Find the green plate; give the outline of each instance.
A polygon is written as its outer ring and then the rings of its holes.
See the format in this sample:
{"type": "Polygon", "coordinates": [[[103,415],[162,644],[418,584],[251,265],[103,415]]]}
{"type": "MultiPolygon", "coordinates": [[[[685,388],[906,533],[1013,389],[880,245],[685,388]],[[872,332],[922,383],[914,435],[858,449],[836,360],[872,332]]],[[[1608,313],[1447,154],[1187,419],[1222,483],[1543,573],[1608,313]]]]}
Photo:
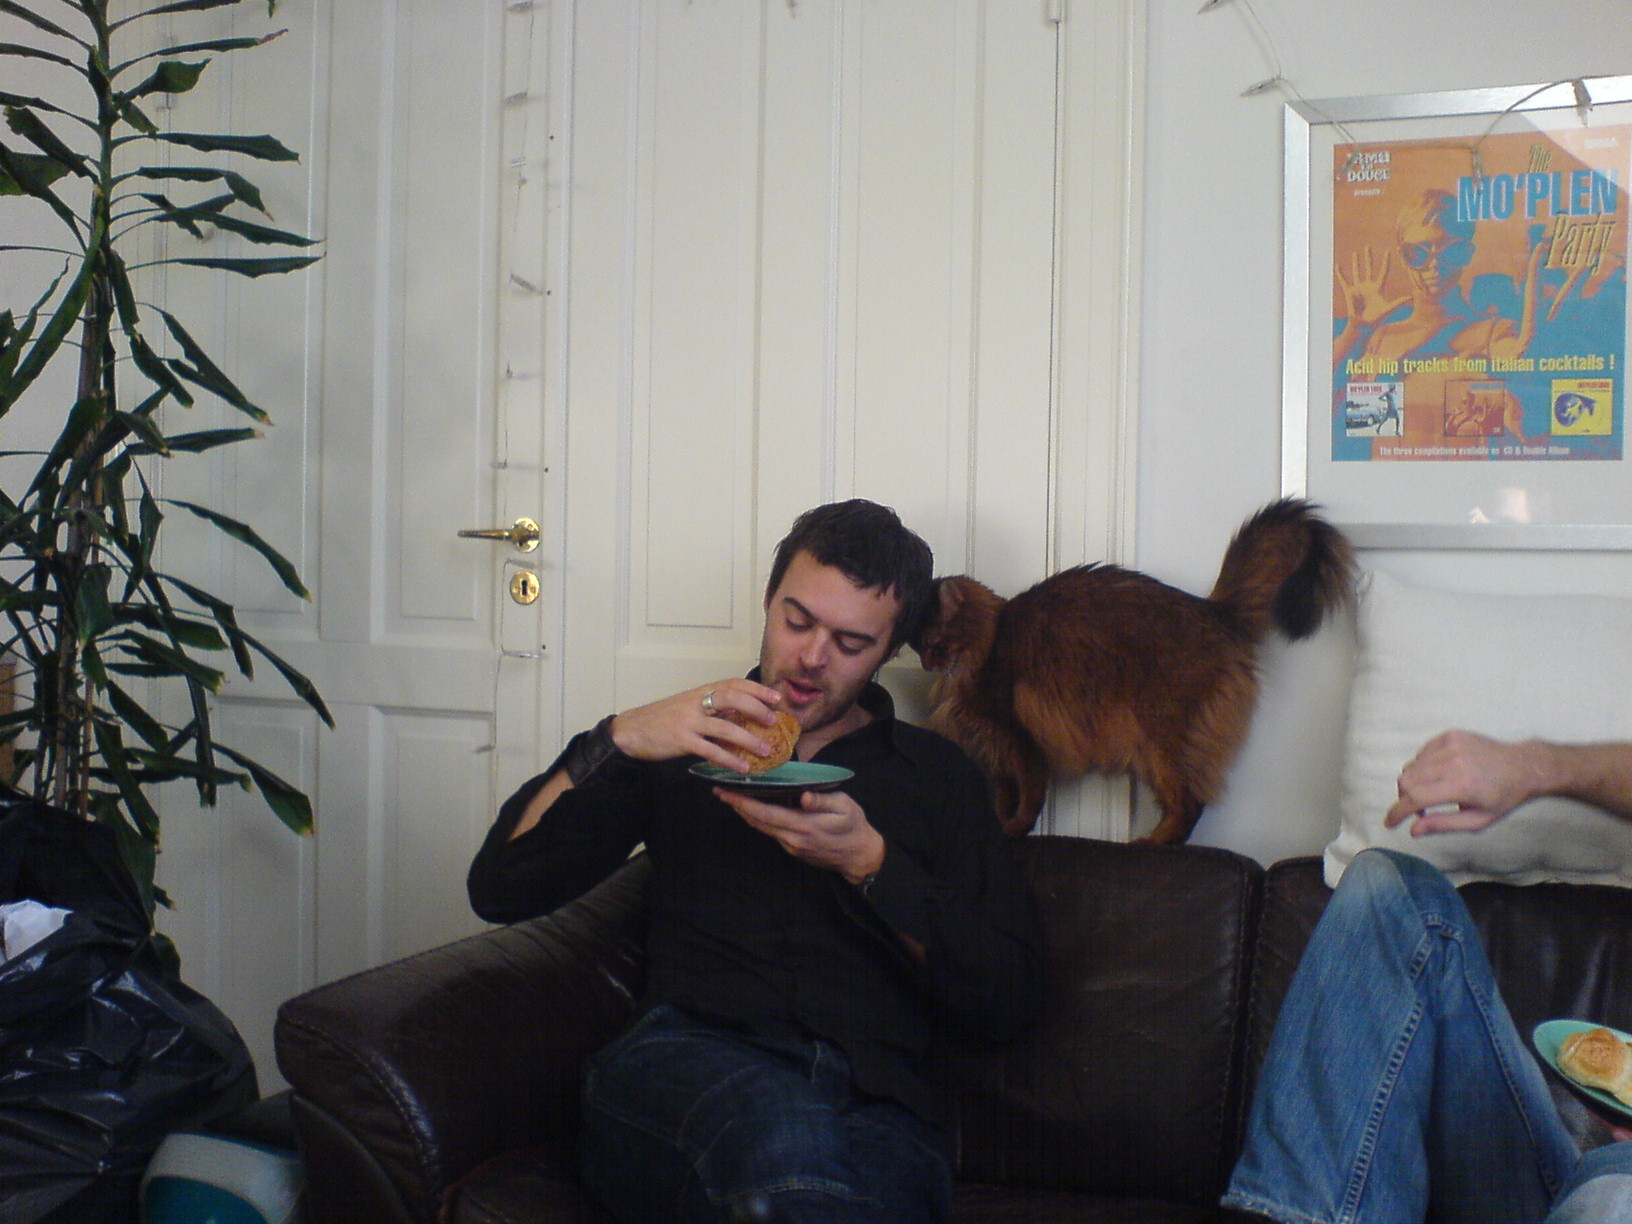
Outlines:
{"type": "Polygon", "coordinates": [[[1576,1082],[1560,1069],[1557,1061],[1559,1048],[1564,1040],[1573,1033],[1600,1027],[1606,1028],[1620,1040],[1632,1042],[1632,1036],[1610,1026],[1587,1021],[1568,1019],[1556,1019],[1538,1023],[1531,1038],[1539,1055],[1556,1072],[1563,1083],[1591,1109],[1605,1117],[1632,1122],[1632,1108],[1611,1094],[1576,1082]]]}
{"type": "Polygon", "coordinates": [[[757,797],[786,801],[805,791],[826,791],[836,789],[853,776],[853,771],[841,767],[809,762],[791,761],[774,769],[757,774],[745,775],[725,767],[699,762],[690,767],[690,773],[710,783],[757,797]]]}

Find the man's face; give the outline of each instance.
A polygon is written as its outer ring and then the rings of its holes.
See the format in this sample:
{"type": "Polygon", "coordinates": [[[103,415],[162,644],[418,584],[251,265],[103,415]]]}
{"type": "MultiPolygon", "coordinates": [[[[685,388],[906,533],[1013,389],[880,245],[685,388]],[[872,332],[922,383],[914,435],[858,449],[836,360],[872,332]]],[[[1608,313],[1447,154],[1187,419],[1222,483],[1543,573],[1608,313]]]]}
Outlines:
{"type": "Polygon", "coordinates": [[[840,569],[820,564],[803,550],[793,557],[777,589],[765,600],[766,619],[760,658],[761,681],[783,693],[783,707],[796,717],[805,735],[837,726],[840,734],[849,731],[862,717],[854,705],[862,690],[887,658],[891,634],[901,607],[895,594],[857,587],[840,569]]]}

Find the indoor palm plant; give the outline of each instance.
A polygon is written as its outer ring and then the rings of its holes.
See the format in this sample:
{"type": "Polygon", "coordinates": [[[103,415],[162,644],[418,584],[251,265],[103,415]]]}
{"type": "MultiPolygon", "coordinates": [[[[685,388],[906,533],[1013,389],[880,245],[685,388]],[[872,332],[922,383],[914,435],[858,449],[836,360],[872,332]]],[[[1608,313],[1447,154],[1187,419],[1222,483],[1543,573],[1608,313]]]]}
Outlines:
{"type": "Polygon", "coordinates": [[[58,242],[0,245],[0,259],[53,260],[50,273],[19,302],[0,302],[0,419],[23,405],[32,418],[49,411],[55,438],[41,449],[6,448],[0,479],[0,647],[17,669],[15,709],[0,716],[0,739],[14,746],[14,784],[32,797],[112,826],[152,913],[159,816],[149,790],[160,782],[187,779],[207,806],[224,784],[254,787],[289,828],[307,834],[313,819],[307,796],[263,766],[213,737],[211,699],[231,669],[250,676],[258,660],[273,667],[326,722],[333,723],[313,685],[241,626],[231,603],[167,570],[160,545],[175,515],[194,517],[260,555],[289,590],[309,599],[293,566],[249,526],[196,502],[165,496],[165,465],[256,438],[265,415],[207,353],[181,318],[143,298],[153,274],[264,276],[297,271],[315,261],[311,239],[270,225],[260,190],[231,164],[297,158],[273,137],[167,130],[153,119],[163,98],[193,89],[214,55],[250,50],[276,34],[204,38],[158,50],[158,25],[244,0],[183,0],[154,4],[100,0],[0,0],[12,37],[0,43],[1,83],[42,81],[36,95],[0,90],[6,124],[0,135],[0,196],[0,207],[49,210],[58,242]],[[158,230],[196,238],[217,231],[253,246],[252,253],[195,256],[149,239],[158,230]],[[185,409],[214,399],[246,418],[239,428],[190,428],[185,409]]]}

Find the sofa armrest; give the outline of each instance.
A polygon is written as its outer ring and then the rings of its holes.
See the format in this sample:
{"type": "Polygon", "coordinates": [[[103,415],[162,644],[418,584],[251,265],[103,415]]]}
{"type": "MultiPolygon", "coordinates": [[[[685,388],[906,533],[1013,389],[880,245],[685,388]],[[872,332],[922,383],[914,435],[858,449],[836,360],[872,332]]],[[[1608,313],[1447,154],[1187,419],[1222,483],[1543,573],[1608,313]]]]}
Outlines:
{"type": "Polygon", "coordinates": [[[647,862],[639,857],[583,898],[545,917],[496,929],[316,988],[283,1004],[275,1026],[277,1065],[294,1090],[297,1131],[309,1171],[306,1218],[315,1221],[362,1219],[435,1224],[446,1190],[482,1162],[518,1147],[541,1147],[568,1158],[577,1126],[579,1065],[622,1027],[643,984],[647,862]]]}

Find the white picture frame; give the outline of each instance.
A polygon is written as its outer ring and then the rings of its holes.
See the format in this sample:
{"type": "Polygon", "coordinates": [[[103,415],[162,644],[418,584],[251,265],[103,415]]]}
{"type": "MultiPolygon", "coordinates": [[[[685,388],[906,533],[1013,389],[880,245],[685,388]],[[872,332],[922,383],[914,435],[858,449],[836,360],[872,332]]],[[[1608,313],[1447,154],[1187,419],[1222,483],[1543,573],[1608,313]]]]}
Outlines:
{"type": "Polygon", "coordinates": [[[1632,189],[1632,75],[1540,85],[1287,103],[1284,120],[1283,493],[1315,500],[1363,548],[1632,550],[1632,436],[1626,424],[1628,189],[1632,189]]]}

